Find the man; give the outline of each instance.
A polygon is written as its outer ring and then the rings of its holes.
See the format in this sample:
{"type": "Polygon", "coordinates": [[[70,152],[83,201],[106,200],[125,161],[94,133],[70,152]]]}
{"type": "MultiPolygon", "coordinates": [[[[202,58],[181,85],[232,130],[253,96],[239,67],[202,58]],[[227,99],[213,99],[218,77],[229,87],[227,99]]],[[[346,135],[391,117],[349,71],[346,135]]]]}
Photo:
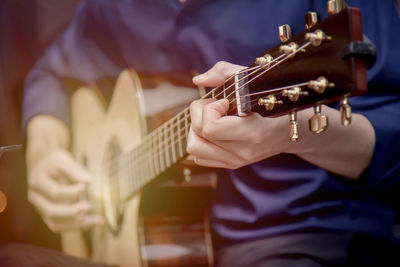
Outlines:
{"type": "MultiPolygon", "coordinates": [[[[364,16],[365,34],[377,45],[379,56],[376,66],[369,72],[370,94],[351,99],[355,113],[350,127],[340,127],[338,111],[324,105],[323,110],[330,118],[330,127],[328,131],[317,136],[305,131],[306,123],[312,112],[308,110],[299,113],[300,139],[296,144],[287,140],[287,118],[263,118],[256,114],[245,118],[223,117],[228,105],[224,100],[214,102],[207,100],[195,101],[191,106],[192,128],[190,132],[188,150],[200,165],[225,168],[219,171],[219,181],[211,211],[211,221],[217,263],[221,266],[316,266],[352,263],[381,263],[386,259],[392,260],[394,250],[392,229],[395,217],[394,204],[387,201],[397,197],[399,167],[398,140],[399,127],[396,121],[400,112],[400,97],[394,93],[400,84],[396,45],[400,43],[399,35],[387,33],[387,29],[400,29],[400,23],[393,1],[379,2],[349,1],[349,5],[360,6],[364,16]]],[[[291,24],[295,34],[303,29],[303,15],[310,10],[316,11],[323,17],[327,16],[324,1],[282,1],[278,4],[272,1],[193,1],[179,3],[175,1],[86,1],[82,3],[72,24],[37,64],[27,79],[25,95],[25,119],[28,141],[27,159],[28,163],[29,199],[42,215],[45,222],[54,231],[59,232],[103,223],[103,219],[97,215],[89,215],[90,205],[85,201],[71,202],[84,191],[85,186],[92,178],[82,165],[76,161],[68,151],[71,142],[68,129],[69,119],[68,90],[61,84],[64,79],[91,82],[105,76],[115,77],[123,68],[132,67],[138,71],[169,75],[190,76],[190,70],[206,71],[217,61],[224,60],[241,65],[249,65],[257,55],[278,42],[277,26],[286,23],[291,24]],[[58,183],[60,176],[70,181],[68,185],[58,183]]],[[[221,62],[204,74],[194,78],[193,83],[204,86],[216,86],[241,66],[221,62]]]]}

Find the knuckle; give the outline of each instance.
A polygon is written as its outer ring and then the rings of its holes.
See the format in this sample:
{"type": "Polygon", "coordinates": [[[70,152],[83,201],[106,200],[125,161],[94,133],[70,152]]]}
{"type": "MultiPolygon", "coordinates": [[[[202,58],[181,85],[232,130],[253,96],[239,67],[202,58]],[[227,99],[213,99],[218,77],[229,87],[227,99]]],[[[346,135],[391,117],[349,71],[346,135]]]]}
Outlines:
{"type": "Polygon", "coordinates": [[[208,122],[204,124],[202,128],[202,136],[207,139],[212,139],[214,135],[214,127],[212,123],[210,122],[208,122]]]}
{"type": "Polygon", "coordinates": [[[227,64],[228,63],[224,61],[220,61],[215,64],[215,68],[216,72],[220,73],[221,74],[225,72],[227,64]]]}
{"type": "Polygon", "coordinates": [[[28,200],[32,205],[36,206],[35,200],[33,196],[33,194],[31,190],[28,190],[28,192],[27,196],[28,200]]]}
{"type": "Polygon", "coordinates": [[[46,222],[46,224],[51,231],[57,233],[61,230],[59,228],[56,224],[49,220],[44,221],[46,222]]]}
{"type": "Polygon", "coordinates": [[[50,198],[54,199],[55,200],[60,198],[62,194],[61,195],[61,190],[60,190],[57,187],[53,188],[54,189],[48,191],[49,193],[50,198]]]}
{"type": "Polygon", "coordinates": [[[201,132],[201,123],[198,121],[197,120],[193,120],[191,126],[194,133],[198,133],[201,132]]]}
{"type": "Polygon", "coordinates": [[[254,130],[253,132],[252,130],[250,137],[253,143],[255,144],[259,144],[263,143],[263,136],[258,130],[254,130]]]}
{"type": "Polygon", "coordinates": [[[253,157],[254,153],[254,151],[248,146],[244,146],[242,150],[241,149],[240,154],[239,156],[241,160],[242,161],[246,163],[251,161],[253,157]]]}

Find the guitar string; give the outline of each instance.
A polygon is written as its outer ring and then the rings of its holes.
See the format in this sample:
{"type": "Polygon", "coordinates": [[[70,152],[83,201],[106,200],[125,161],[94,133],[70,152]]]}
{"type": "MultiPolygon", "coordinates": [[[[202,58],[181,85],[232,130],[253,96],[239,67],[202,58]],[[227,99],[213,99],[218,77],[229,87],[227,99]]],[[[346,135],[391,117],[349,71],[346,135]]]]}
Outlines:
{"type": "MultiPolygon", "coordinates": [[[[204,96],[203,95],[202,100],[211,94],[211,95],[221,87],[225,86],[226,83],[239,74],[241,74],[245,72],[246,71],[252,71],[251,73],[247,73],[247,75],[240,78],[239,78],[238,82],[240,82],[245,79],[246,79],[253,74],[258,71],[263,69],[266,65],[270,65],[274,63],[284,56],[285,56],[285,54],[281,54],[281,55],[269,62],[250,68],[245,69],[233,74],[227,78],[223,84],[213,89],[204,96]]],[[[236,85],[233,82],[232,84],[225,88],[219,93],[217,95],[210,97],[212,98],[216,98],[222,94],[226,93],[228,89],[236,85]]],[[[243,88],[241,87],[232,92],[235,92],[243,88]]],[[[227,96],[224,97],[226,98],[230,96],[231,94],[227,96]]],[[[279,64],[279,63],[280,62],[276,63],[279,64]]]]}
{"type": "MultiPolygon", "coordinates": [[[[182,138],[180,136],[180,132],[183,130],[187,131],[188,130],[185,128],[180,129],[179,135],[179,139],[173,143],[169,144],[169,140],[162,142],[161,148],[157,146],[153,154],[148,151],[145,152],[145,157],[139,157],[138,163],[147,162],[150,155],[156,155],[157,159],[160,159],[159,165],[172,165],[170,164],[161,164],[161,160],[162,154],[169,154],[170,147],[177,144],[177,141],[180,142],[182,138]]],[[[293,55],[298,53],[301,50],[307,47],[311,42],[307,42],[299,48],[291,53],[287,54],[282,54],[271,62],[267,63],[268,64],[278,61],[277,63],[266,69],[262,72],[229,94],[226,98],[230,97],[233,93],[239,90],[252,81],[280,64],[285,61],[293,55]],[[286,56],[283,60],[279,61],[277,60],[286,55],[286,56]]],[[[163,126],[158,128],[153,132],[147,135],[143,139],[143,143],[146,144],[149,140],[153,141],[155,135],[159,136],[161,131],[163,132],[167,131],[165,125],[172,124],[175,119],[177,119],[177,123],[181,123],[180,117],[183,113],[185,117],[188,115],[184,114],[188,111],[188,107],[186,109],[179,113],[163,126]]],[[[245,79],[262,68],[265,64],[253,67],[242,70],[238,73],[244,73],[249,71],[254,70],[253,72],[241,78],[239,81],[245,79]]],[[[223,91],[213,97],[217,97],[224,93],[235,84],[231,84],[231,85],[223,89],[223,91]]],[[[143,145],[139,145],[138,147],[127,153],[129,156],[133,156],[131,152],[139,151],[142,146],[143,145]]],[[[212,95],[213,91],[219,88],[217,87],[211,91],[201,98],[203,98],[212,95]]],[[[168,139],[175,140],[176,134],[175,134],[166,138],[164,135],[164,140],[168,139]]],[[[225,83],[237,75],[237,73],[230,76],[225,82],[225,83]]],[[[123,168],[131,167],[130,164],[124,164],[123,168]]],[[[118,156],[118,157],[126,156],[126,154],[118,156]]],[[[178,125],[169,127],[180,127],[178,125]]],[[[139,166],[142,164],[134,164],[139,166]]],[[[114,168],[119,172],[118,168],[114,168]]],[[[235,99],[230,102],[231,104],[235,99]]],[[[167,159],[162,161],[168,161],[167,159]]],[[[155,173],[154,169],[152,172],[155,173]]],[[[153,145],[151,144],[151,145],[153,149],[153,145]]],[[[120,161],[119,159],[116,160],[120,161]]],[[[178,150],[181,151],[181,149],[178,150]]]]}
{"type": "MultiPolygon", "coordinates": [[[[252,96],[266,94],[267,92],[269,96],[270,95],[279,95],[283,90],[288,89],[295,87],[303,87],[308,85],[308,82],[303,82],[305,83],[301,83],[290,85],[283,87],[265,90],[266,91],[262,91],[241,96],[242,97],[252,96]],[[273,94],[269,94],[269,93],[271,93],[273,94]]],[[[254,99],[249,101],[243,102],[243,104],[251,103],[255,101],[258,101],[258,99],[254,99]]],[[[237,100],[235,99],[234,99],[228,103],[230,105],[237,100]]]]}
{"type": "MultiPolygon", "coordinates": [[[[312,42],[307,42],[294,51],[287,55],[285,54],[283,54],[280,56],[285,55],[287,56],[283,59],[279,61],[275,64],[269,67],[262,72],[260,73],[256,76],[249,80],[240,87],[232,92],[227,96],[225,97],[227,98],[237,91],[241,89],[245,86],[259,77],[270,71],[272,69],[289,59],[291,58],[291,56],[295,55],[300,51],[308,47],[311,43],[312,42]]],[[[247,75],[246,79],[248,77],[247,75]]]]}

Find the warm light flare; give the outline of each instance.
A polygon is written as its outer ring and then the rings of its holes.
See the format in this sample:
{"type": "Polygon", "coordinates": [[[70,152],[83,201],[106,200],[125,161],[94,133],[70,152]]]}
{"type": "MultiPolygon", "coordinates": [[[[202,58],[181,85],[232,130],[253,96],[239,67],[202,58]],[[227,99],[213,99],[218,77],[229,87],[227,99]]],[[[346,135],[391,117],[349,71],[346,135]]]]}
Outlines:
{"type": "Polygon", "coordinates": [[[0,213],[1,213],[6,209],[7,205],[7,198],[5,194],[0,190],[0,213]]]}

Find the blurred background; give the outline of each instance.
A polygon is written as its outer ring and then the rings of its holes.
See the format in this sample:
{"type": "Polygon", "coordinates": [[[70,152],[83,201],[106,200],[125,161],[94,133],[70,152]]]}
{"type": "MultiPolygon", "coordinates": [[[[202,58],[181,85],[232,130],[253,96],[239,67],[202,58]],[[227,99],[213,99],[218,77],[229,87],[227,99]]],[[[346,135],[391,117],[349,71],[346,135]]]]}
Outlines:
{"type": "MultiPolygon", "coordinates": [[[[75,8],[79,0],[0,0],[0,146],[24,143],[24,138],[21,127],[21,112],[22,94],[25,77],[36,61],[44,52],[46,48],[68,24],[74,13],[75,8]]],[[[48,247],[59,248],[59,241],[57,236],[48,231],[46,227],[27,200],[26,193],[26,184],[24,154],[24,150],[5,153],[0,160],[0,243],[13,242],[27,242],[48,247]]]]}

